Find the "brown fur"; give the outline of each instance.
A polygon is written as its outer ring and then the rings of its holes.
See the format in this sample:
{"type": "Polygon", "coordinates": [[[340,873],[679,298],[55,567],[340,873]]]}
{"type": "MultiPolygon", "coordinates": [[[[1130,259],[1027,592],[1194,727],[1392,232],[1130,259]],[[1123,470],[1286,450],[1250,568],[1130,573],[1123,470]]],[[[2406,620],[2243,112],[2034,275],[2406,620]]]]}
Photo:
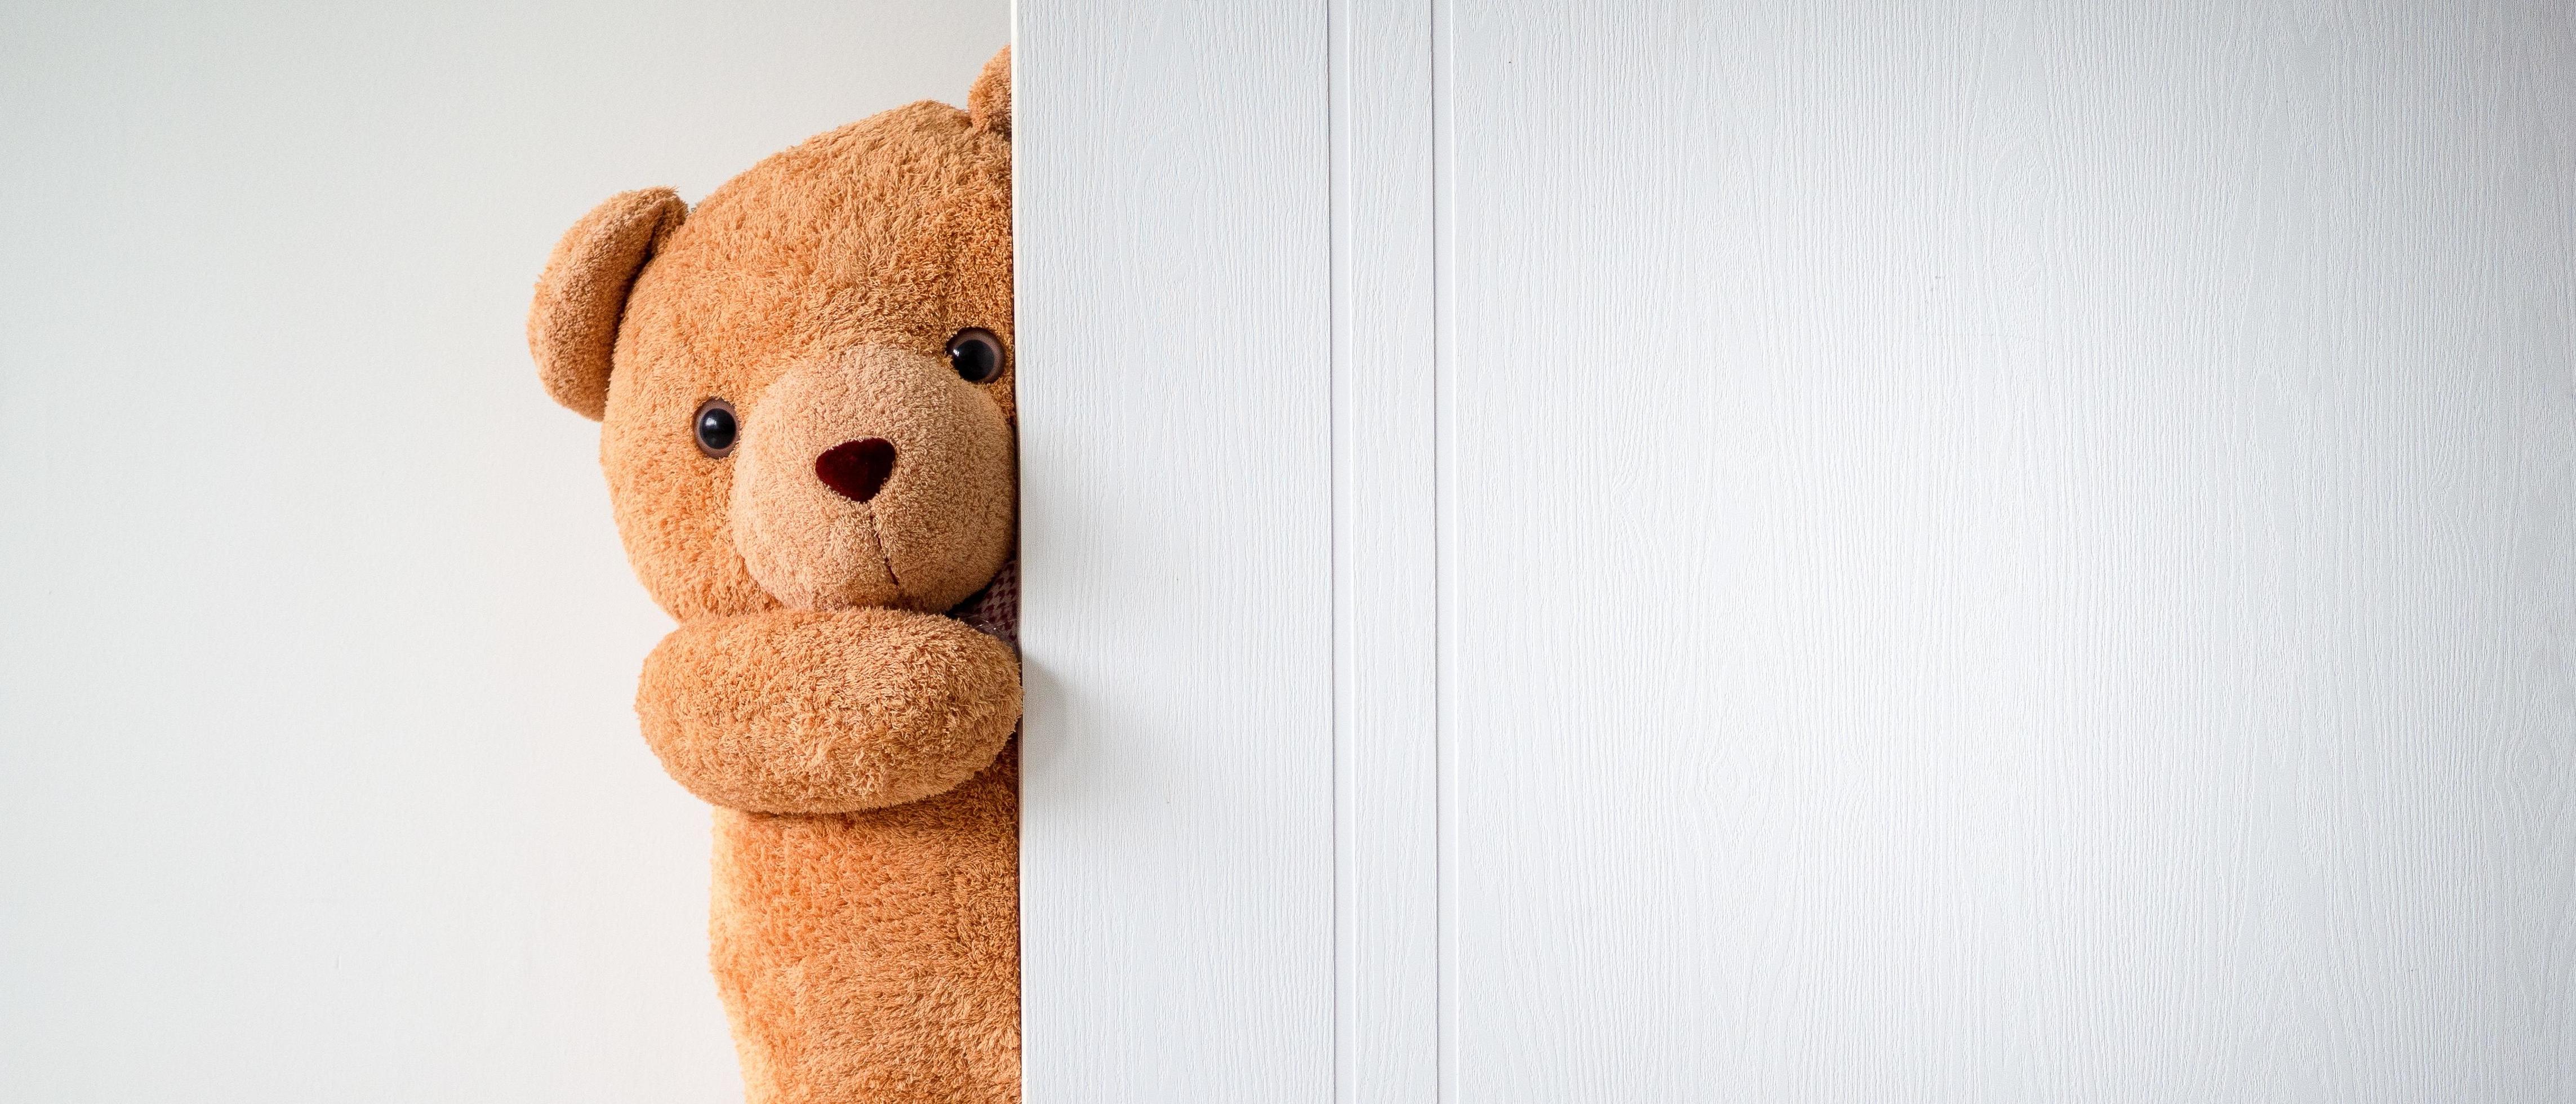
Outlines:
{"type": "Polygon", "coordinates": [[[910,351],[867,349],[787,372],[768,386],[745,420],[762,431],[746,435],[734,459],[735,481],[731,496],[732,543],[756,582],[782,603],[811,608],[892,605],[934,612],[950,609],[993,577],[1009,547],[1014,496],[1013,443],[1007,423],[979,401],[947,364],[910,351]],[[844,439],[840,426],[865,425],[903,445],[897,466],[912,482],[905,494],[882,493],[867,509],[855,508],[814,476],[813,458],[844,439]]]}
{"type": "Polygon", "coordinates": [[[951,789],[993,761],[1019,712],[1018,665],[1007,646],[950,618],[879,608],[773,611],[690,622],[669,635],[647,658],[636,703],[646,738],[674,779],[709,803],[750,812],[811,814],[863,811],[920,800],[951,789]]]}
{"type": "Polygon", "coordinates": [[[771,156],[686,210],[666,189],[623,193],[582,218],[555,248],[531,309],[529,340],[550,395],[603,424],[601,453],[622,538],[640,581],[681,624],[647,659],[636,705],[648,741],[676,781],[717,806],[711,956],[753,1102],[1012,1101],[1019,1099],[1016,874],[1018,664],[1010,648],[940,614],[988,582],[1010,554],[1016,493],[1012,371],[980,386],[957,378],[944,353],[953,333],[981,326],[1012,346],[1008,50],[989,63],[969,94],[971,113],[927,101],[878,115],[771,156]],[[823,488],[812,469],[820,449],[866,436],[892,441],[899,457],[881,492],[862,504],[823,488]],[[692,439],[692,416],[708,398],[727,399],[740,415],[740,440],[728,456],[706,457],[692,439]]]}
{"type": "Polygon", "coordinates": [[[543,386],[559,403],[596,421],[604,415],[607,382],[620,312],[638,270],[685,216],[685,205],[670,189],[644,189],[617,194],[581,219],[560,240],[551,254],[528,318],[527,335],[543,386]]]}

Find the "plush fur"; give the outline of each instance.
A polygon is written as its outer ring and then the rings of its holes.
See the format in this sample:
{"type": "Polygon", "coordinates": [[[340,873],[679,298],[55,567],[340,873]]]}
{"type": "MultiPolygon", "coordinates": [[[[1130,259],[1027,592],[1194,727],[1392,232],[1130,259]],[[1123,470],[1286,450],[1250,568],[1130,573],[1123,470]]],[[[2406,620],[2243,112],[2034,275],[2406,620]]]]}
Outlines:
{"type": "Polygon", "coordinates": [[[608,375],[620,313],[635,274],[685,216],[685,205],[670,189],[645,189],[618,194],[582,218],[561,239],[551,255],[527,322],[528,339],[545,389],[562,405],[596,421],[604,415],[608,375]]]}
{"type": "Polygon", "coordinates": [[[913,802],[950,790],[994,760],[1018,715],[1017,663],[1006,644],[946,617],[879,608],[826,611],[776,611],[690,622],[668,636],[646,660],[637,702],[645,737],[674,779],[711,804],[757,813],[806,814],[862,811],[913,802]]]}
{"type": "Polygon", "coordinates": [[[1009,645],[943,613],[992,582],[1011,556],[1016,508],[1013,372],[978,385],[960,378],[945,354],[952,335],[983,327],[1012,345],[1008,50],[973,84],[969,112],[924,101],[830,132],[762,161],[687,210],[667,189],[622,193],[581,218],[554,249],[532,304],[528,335],[545,389],[567,408],[603,421],[601,454],[621,535],[640,581],[680,625],[647,659],[636,704],[647,741],[676,781],[717,807],[711,956],[753,1102],[1014,1101],[1019,1098],[1016,873],[1018,662],[1009,645]],[[880,489],[864,503],[830,489],[815,472],[822,451],[869,437],[891,442],[897,460],[880,489]],[[696,412],[711,398],[731,403],[740,427],[731,452],[709,457],[693,436],[696,412]]]}

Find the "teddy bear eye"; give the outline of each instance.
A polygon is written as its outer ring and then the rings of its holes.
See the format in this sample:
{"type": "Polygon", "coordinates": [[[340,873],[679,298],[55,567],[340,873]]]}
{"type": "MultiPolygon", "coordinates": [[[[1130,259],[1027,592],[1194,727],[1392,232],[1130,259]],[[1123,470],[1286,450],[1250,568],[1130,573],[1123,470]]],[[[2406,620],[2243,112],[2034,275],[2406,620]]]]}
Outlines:
{"type": "Polygon", "coordinates": [[[1005,357],[1000,340],[991,331],[980,328],[970,328],[960,331],[950,339],[947,349],[952,365],[960,376],[969,383],[980,384],[991,382],[1002,374],[1005,357]]]}
{"type": "Polygon", "coordinates": [[[722,458],[732,451],[738,435],[738,423],[734,409],[730,403],[720,398],[709,398],[697,409],[692,420],[694,440],[700,452],[711,458],[722,458]]]}

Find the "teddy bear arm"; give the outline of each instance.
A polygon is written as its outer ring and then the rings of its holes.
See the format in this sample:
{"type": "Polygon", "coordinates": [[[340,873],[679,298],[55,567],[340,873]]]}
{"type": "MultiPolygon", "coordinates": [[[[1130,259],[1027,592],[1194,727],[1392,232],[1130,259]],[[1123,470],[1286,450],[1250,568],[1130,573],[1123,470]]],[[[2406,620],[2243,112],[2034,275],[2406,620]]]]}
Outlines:
{"type": "Polygon", "coordinates": [[[774,611],[684,624],[665,639],[646,661],[636,704],[644,734],[672,778],[712,804],[753,812],[803,814],[856,812],[924,799],[959,785],[992,762],[1019,723],[1020,697],[1018,661],[1008,646],[947,617],[884,609],[774,611]]]}

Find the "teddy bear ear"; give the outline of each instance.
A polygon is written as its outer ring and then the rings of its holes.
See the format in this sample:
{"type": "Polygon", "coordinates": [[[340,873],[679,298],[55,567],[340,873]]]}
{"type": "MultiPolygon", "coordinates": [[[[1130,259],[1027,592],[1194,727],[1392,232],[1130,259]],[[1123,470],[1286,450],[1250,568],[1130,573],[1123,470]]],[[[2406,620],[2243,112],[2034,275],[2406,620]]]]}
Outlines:
{"type": "Polygon", "coordinates": [[[686,206],[671,189],[657,188],[623,192],[602,203],[576,222],[557,243],[537,284],[527,320],[527,336],[542,384],[559,404],[597,422],[603,418],[617,328],[632,284],[643,266],[685,217],[686,206]]]}
{"type": "Polygon", "coordinates": [[[968,100],[970,118],[973,125],[1005,138],[1011,137],[1011,49],[1006,45],[986,64],[970,90],[968,100]]]}

